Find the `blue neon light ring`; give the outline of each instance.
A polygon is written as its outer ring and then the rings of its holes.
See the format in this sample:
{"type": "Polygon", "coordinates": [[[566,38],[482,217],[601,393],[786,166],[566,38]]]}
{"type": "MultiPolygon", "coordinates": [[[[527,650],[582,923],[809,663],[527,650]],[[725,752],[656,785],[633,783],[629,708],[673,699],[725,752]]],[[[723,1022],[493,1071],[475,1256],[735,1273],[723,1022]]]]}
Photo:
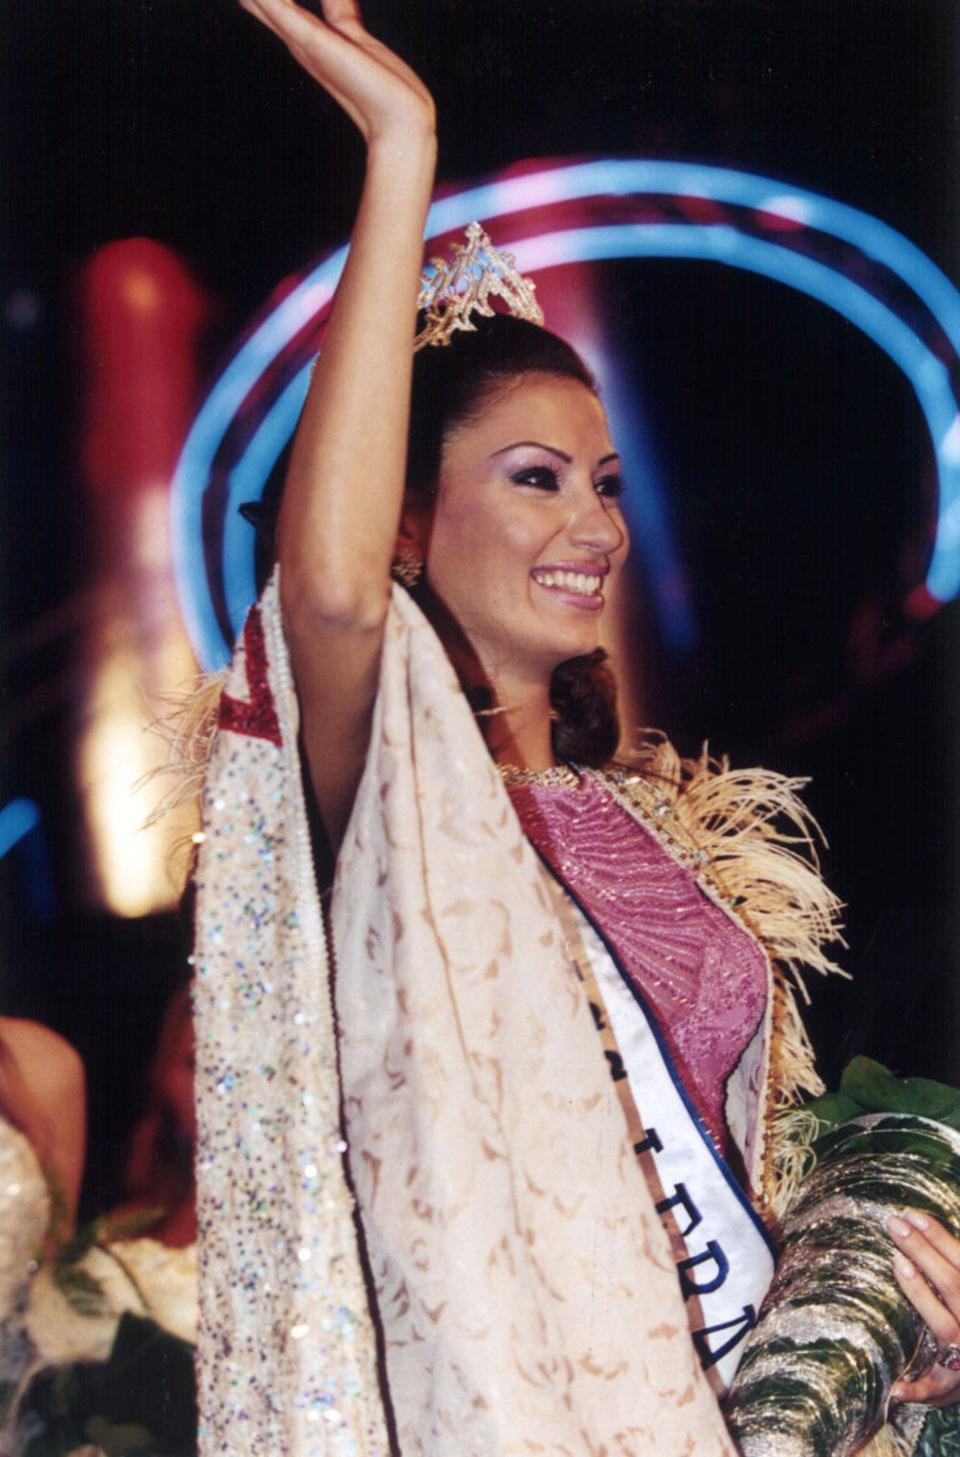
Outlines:
{"type": "MultiPolygon", "coordinates": [[[[519,268],[530,273],[565,263],[629,257],[678,257],[715,261],[763,274],[820,300],[854,323],[894,360],[910,380],[930,432],[938,468],[939,518],[925,588],[940,603],[960,595],[960,414],[949,371],[937,353],[892,306],[827,263],[789,246],[795,232],[784,232],[784,243],[742,231],[734,224],[604,222],[570,228],[568,216],[562,229],[499,244],[516,254],[519,268]]],[[[603,214],[602,200],[651,195],[699,199],[753,210],[792,229],[805,228],[851,245],[907,288],[960,356],[960,293],[930,259],[894,229],[856,208],[765,178],[720,167],[644,160],[601,160],[558,166],[473,187],[434,203],[426,223],[428,240],[462,228],[475,217],[487,220],[509,216],[514,229],[555,203],[591,199],[591,219],[603,214]]],[[[293,339],[330,304],[347,254],[342,247],[318,264],[253,331],[213,388],[198,415],[181,455],[172,495],[175,566],[182,607],[192,639],[205,668],[222,666],[231,646],[218,621],[208,581],[202,526],[204,499],[214,465],[232,423],[255,385],[275,368],[293,339]]],[[[304,365],[270,403],[228,471],[228,496],[221,548],[223,589],[231,630],[235,634],[255,593],[251,532],[237,521],[235,505],[257,498],[276,459],[296,425],[308,383],[309,365],[304,365]]]]}

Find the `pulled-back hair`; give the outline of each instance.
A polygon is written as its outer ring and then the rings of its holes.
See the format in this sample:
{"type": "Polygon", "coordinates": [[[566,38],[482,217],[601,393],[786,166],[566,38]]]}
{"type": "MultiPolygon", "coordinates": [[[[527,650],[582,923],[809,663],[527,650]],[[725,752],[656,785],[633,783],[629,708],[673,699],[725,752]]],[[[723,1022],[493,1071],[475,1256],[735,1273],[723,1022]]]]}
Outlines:
{"type": "Polygon", "coordinates": [[[543,328],[511,315],[495,314],[491,317],[475,316],[476,330],[455,332],[449,344],[427,346],[414,355],[406,481],[408,491],[431,499],[437,486],[444,443],[454,429],[477,418],[501,388],[525,374],[540,373],[575,380],[596,394],[597,384],[585,363],[567,342],[543,328]]]}
{"type": "MultiPolygon", "coordinates": [[[[438,486],[443,446],[453,430],[476,419],[502,388],[526,374],[537,373],[575,380],[596,394],[596,381],[578,353],[565,341],[541,327],[504,313],[475,318],[476,330],[455,333],[449,345],[424,347],[414,357],[406,478],[409,493],[432,501],[438,486]]],[[[597,767],[610,761],[619,739],[615,682],[602,648],[559,664],[551,678],[550,698],[555,717],[552,728],[553,748],[559,760],[597,767]]],[[[414,588],[412,594],[429,614],[429,588],[414,588]]]]}

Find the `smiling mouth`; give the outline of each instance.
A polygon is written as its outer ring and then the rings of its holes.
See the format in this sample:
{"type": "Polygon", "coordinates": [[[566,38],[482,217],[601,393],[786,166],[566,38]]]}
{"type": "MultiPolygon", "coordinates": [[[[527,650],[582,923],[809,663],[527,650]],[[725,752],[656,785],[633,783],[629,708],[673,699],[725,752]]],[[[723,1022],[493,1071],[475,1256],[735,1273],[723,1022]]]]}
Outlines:
{"type": "Polygon", "coordinates": [[[558,570],[534,570],[531,574],[534,580],[542,587],[561,591],[584,597],[595,597],[600,594],[603,583],[603,576],[598,574],[577,572],[557,569],[558,570]]]}

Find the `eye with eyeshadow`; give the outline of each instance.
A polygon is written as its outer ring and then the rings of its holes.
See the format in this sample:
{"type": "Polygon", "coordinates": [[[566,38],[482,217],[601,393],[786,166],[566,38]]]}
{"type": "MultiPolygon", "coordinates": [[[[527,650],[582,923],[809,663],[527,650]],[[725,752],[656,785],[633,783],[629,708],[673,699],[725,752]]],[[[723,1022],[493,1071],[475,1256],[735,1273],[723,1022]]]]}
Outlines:
{"type": "Polygon", "coordinates": [[[624,494],[625,484],[622,476],[617,473],[612,473],[602,477],[593,484],[598,495],[611,499],[618,499],[624,494]]]}
{"type": "Polygon", "coordinates": [[[530,486],[546,491],[555,491],[559,489],[558,473],[551,467],[544,465],[535,465],[523,468],[511,474],[511,479],[515,484],[530,486]]]}

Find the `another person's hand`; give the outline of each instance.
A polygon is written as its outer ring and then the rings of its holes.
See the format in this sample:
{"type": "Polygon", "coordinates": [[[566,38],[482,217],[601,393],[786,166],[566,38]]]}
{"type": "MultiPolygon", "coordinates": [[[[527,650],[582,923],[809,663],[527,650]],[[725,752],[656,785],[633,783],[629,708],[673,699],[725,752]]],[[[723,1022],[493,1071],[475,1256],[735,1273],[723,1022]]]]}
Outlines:
{"type": "Polygon", "coordinates": [[[322,20],[290,0],[240,0],[241,6],[280,37],[299,64],[332,95],[358,127],[368,144],[381,140],[432,136],[435,128],[435,109],[427,88],[403,61],[368,33],[363,25],[356,0],[322,0],[322,20]]]}
{"type": "MultiPolygon", "coordinates": [[[[931,1330],[941,1351],[953,1346],[960,1365],[960,1243],[935,1219],[918,1211],[909,1211],[903,1219],[890,1219],[885,1227],[900,1251],[894,1259],[894,1269],[899,1285],[931,1330]]],[[[924,1376],[913,1382],[899,1381],[890,1393],[895,1400],[941,1407],[960,1401],[960,1372],[938,1362],[924,1376]]]]}

